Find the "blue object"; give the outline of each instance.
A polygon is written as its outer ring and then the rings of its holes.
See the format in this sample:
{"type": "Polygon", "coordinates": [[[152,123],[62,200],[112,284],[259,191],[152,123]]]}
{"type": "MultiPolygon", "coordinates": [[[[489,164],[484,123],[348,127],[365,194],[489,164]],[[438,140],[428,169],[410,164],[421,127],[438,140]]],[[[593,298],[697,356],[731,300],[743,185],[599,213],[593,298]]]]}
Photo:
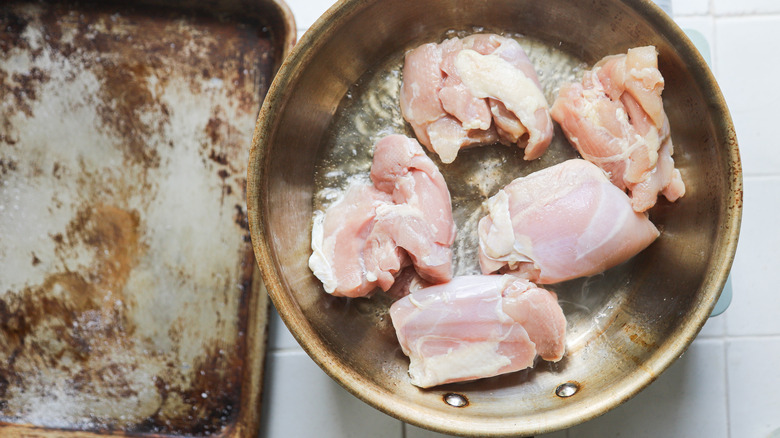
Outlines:
{"type": "Polygon", "coordinates": [[[717,316],[724,312],[729,306],[732,300],[732,283],[731,276],[729,273],[726,283],[716,304],[710,316],[711,317],[717,316]]]}

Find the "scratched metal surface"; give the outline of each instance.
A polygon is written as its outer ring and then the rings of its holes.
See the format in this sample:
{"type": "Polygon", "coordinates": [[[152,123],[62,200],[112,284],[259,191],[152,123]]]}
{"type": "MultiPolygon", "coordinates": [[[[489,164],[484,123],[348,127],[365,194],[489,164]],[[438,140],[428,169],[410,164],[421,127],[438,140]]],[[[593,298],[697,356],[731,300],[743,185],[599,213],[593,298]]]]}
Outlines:
{"type": "Polygon", "coordinates": [[[254,20],[225,14],[199,13],[176,7],[80,2],[13,1],[0,5],[0,422],[63,429],[198,435],[218,434],[237,422],[246,355],[265,346],[247,343],[248,299],[253,287],[254,263],[245,210],[246,161],[257,112],[271,79],[274,51],[270,30],[254,20]]]}

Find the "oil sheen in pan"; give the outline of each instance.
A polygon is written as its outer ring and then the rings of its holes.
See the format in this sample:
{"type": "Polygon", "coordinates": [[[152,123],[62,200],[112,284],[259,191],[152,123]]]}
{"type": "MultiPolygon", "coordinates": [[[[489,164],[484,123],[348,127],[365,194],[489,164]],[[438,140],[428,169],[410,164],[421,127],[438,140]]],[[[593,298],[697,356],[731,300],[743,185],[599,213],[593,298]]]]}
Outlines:
{"type": "MultiPolygon", "coordinates": [[[[314,210],[324,210],[341,196],[352,181],[368,181],[374,143],[388,134],[398,133],[414,137],[413,131],[401,115],[399,103],[404,53],[397,53],[375,68],[367,72],[347,91],[324,137],[315,175],[314,210]]],[[[549,148],[541,158],[530,162],[523,160],[521,148],[497,144],[461,150],[453,163],[444,165],[433,153],[427,152],[443,174],[450,191],[457,232],[454,248],[454,275],[479,274],[477,223],[486,213],[482,203],[514,179],[578,156],[557,125],[549,148]]],[[[615,280],[606,274],[577,280],[547,287],[557,292],[569,322],[569,348],[586,341],[581,337],[592,328],[603,324],[612,317],[610,309],[618,308],[609,294],[589,293],[594,290],[612,288],[615,280]]],[[[587,65],[581,60],[550,45],[528,37],[505,34],[519,42],[535,66],[549,104],[553,102],[562,83],[579,80],[587,65]]],[[[442,39],[483,31],[477,27],[471,31],[449,31],[442,39]]],[[[389,301],[378,296],[370,299],[378,308],[387,306],[389,301]]],[[[373,314],[382,315],[380,308],[373,314]]]]}

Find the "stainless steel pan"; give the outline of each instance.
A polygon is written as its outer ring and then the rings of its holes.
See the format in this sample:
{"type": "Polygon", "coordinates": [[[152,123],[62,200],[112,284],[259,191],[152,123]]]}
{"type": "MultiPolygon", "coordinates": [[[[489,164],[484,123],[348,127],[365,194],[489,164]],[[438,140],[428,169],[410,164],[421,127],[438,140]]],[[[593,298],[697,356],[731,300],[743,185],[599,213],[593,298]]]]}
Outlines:
{"type": "MultiPolygon", "coordinates": [[[[624,402],[650,383],[687,349],[709,315],[725,283],[736,247],[742,206],[741,169],[735,133],[726,105],[710,70],[685,34],[651,1],[634,0],[552,1],[514,0],[477,1],[433,0],[345,0],[332,7],[307,33],[293,51],[273,83],[258,120],[250,158],[248,178],[248,211],[254,250],[273,301],[285,323],[310,356],[339,383],[370,405],[412,424],[452,434],[482,436],[541,434],[586,421],[624,402]],[[368,118],[368,132],[361,136],[349,130],[344,116],[378,74],[399,65],[404,52],[422,43],[442,40],[448,32],[474,29],[523,35],[590,66],[605,55],[625,52],[630,47],[652,44],[658,48],[660,69],[666,80],[664,104],[672,126],[676,162],[687,184],[687,195],[675,204],[660,202],[649,214],[663,234],[651,247],[630,261],[599,276],[552,286],[564,304],[569,324],[568,353],[559,364],[539,363],[535,369],[474,382],[422,390],[409,384],[406,372],[408,361],[400,351],[386,311],[391,301],[379,294],[373,298],[348,300],[328,296],[308,268],[312,210],[321,204],[318,169],[339,168],[355,173],[367,170],[360,157],[370,156],[372,125],[410,132],[390,109],[385,121],[368,118]],[[357,159],[328,163],[340,139],[354,138],[357,159]]],[[[492,186],[574,155],[557,131],[555,144],[541,162],[523,163],[511,149],[495,147],[468,151],[443,171],[450,184],[472,166],[487,157],[499,157],[501,171],[492,186]]],[[[463,217],[456,204],[456,218],[463,217]]]]}

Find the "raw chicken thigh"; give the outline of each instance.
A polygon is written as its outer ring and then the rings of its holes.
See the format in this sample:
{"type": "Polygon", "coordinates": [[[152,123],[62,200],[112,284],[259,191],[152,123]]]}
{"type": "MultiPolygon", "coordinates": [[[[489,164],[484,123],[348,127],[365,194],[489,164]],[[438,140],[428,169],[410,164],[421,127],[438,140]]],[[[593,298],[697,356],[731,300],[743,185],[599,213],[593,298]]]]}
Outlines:
{"type": "Polygon", "coordinates": [[[555,283],[579,277],[594,275],[627,260],[649,246],[660,234],[645,214],[634,211],[627,195],[610,182],[606,174],[594,164],[580,159],[573,159],[514,180],[486,202],[489,214],[481,219],[478,226],[480,263],[483,274],[498,271],[512,274],[540,284],[555,283]]]}
{"type": "Polygon", "coordinates": [[[418,275],[427,282],[436,283],[448,281],[452,276],[452,253],[450,247],[454,241],[455,231],[449,192],[441,174],[416,141],[401,135],[390,135],[378,141],[375,146],[371,174],[373,185],[358,183],[349,187],[342,199],[329,207],[325,213],[316,213],[312,231],[312,254],[309,260],[309,267],[322,282],[326,291],[336,296],[358,297],[368,295],[377,287],[388,291],[404,267],[413,265],[418,275]]]}
{"type": "Polygon", "coordinates": [[[339,296],[364,296],[377,287],[376,279],[367,281],[363,259],[369,233],[373,227],[377,207],[387,205],[392,202],[391,196],[378,190],[370,185],[356,184],[349,187],[342,199],[330,206],[325,213],[319,212],[315,213],[312,235],[312,254],[309,260],[309,265],[314,274],[322,282],[326,292],[339,296]]]}
{"type": "Polygon", "coordinates": [[[442,384],[494,376],[532,367],[537,355],[546,360],[557,361],[564,357],[566,321],[555,294],[540,288],[528,281],[509,275],[456,276],[448,283],[429,287],[414,291],[391,306],[390,315],[403,351],[410,359],[409,373],[412,384],[425,388],[442,384]]]}
{"type": "Polygon", "coordinates": [[[438,44],[425,44],[407,53],[404,65],[400,100],[402,113],[414,130],[418,140],[430,150],[438,154],[442,162],[451,163],[456,157],[460,148],[497,142],[515,144],[525,149],[524,158],[530,160],[540,157],[549,145],[553,134],[553,126],[537,75],[525,52],[515,40],[491,34],[476,34],[461,39],[453,38],[438,44]]]}
{"type": "Polygon", "coordinates": [[[629,191],[633,209],[639,212],[645,211],[655,205],[659,192],[672,202],[685,194],[685,187],[679,171],[674,167],[673,150],[668,119],[664,111],[661,96],[664,86],[664,80],[658,69],[656,47],[647,46],[628,50],[627,54],[608,56],[597,63],[591,71],[585,72],[581,83],[571,83],[562,87],[551,111],[552,116],[561,126],[567,137],[585,159],[595,163],[609,174],[612,182],[618,187],[629,191]]]}
{"type": "Polygon", "coordinates": [[[449,247],[454,241],[455,233],[450,196],[446,183],[439,169],[425,153],[417,141],[401,135],[389,135],[378,141],[375,147],[370,177],[376,188],[391,195],[394,203],[405,204],[421,213],[424,220],[431,226],[436,242],[449,247]]]}

